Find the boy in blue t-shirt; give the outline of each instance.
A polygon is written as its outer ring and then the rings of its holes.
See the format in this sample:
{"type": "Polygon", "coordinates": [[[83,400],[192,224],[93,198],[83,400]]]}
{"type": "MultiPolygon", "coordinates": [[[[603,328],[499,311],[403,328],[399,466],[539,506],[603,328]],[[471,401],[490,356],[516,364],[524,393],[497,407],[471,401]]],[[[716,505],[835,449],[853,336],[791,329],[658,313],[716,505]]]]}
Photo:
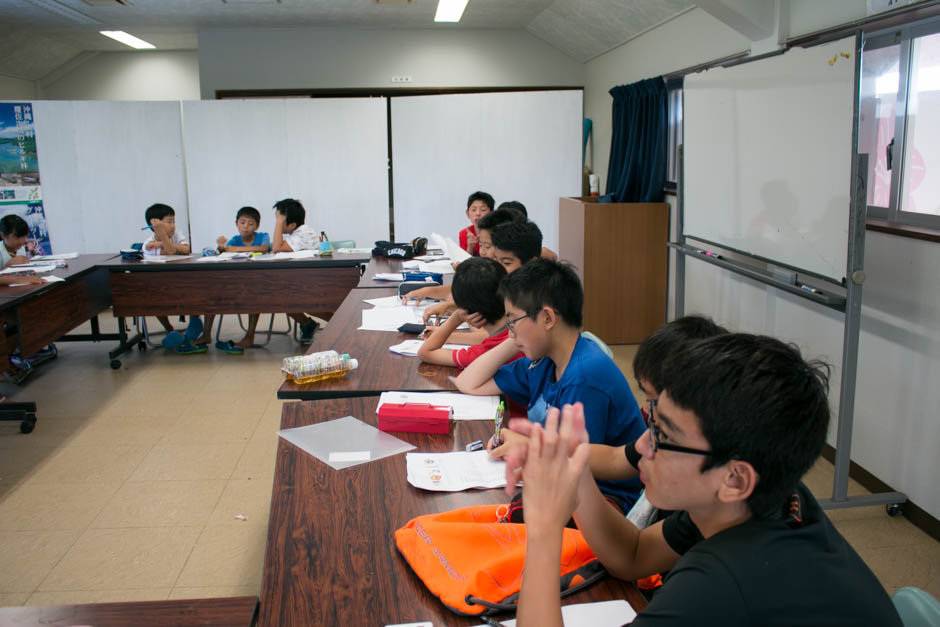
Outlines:
{"type": "MultiPolygon", "coordinates": [[[[239,233],[227,240],[223,235],[216,240],[219,252],[253,252],[266,253],[270,251],[272,245],[268,233],[256,231],[260,227],[261,214],[255,207],[245,206],[238,210],[236,217],[236,226],[239,233]]],[[[253,345],[255,330],[261,314],[249,314],[247,327],[245,336],[238,342],[218,340],[215,348],[231,354],[243,354],[245,348],[249,348],[253,345]]],[[[203,346],[211,343],[212,330],[215,314],[205,314],[204,334],[194,342],[194,346],[203,346]]]]}
{"type": "MultiPolygon", "coordinates": [[[[504,394],[527,408],[530,422],[544,423],[548,408],[582,402],[590,442],[618,446],[634,440],[646,430],[638,405],[625,378],[615,363],[592,341],[581,336],[583,293],[580,281],[570,265],[544,259],[535,259],[506,277],[500,287],[508,319],[509,339],[472,362],[455,380],[462,393],[482,395],[504,394]],[[525,358],[503,365],[513,355],[520,350],[525,353],[525,358]]],[[[620,501],[617,506],[627,509],[635,502],[641,490],[640,481],[635,479],[597,482],[603,494],[620,501]]],[[[490,442],[491,456],[502,457],[513,444],[524,439],[523,435],[503,429],[499,442],[490,442]]]]}

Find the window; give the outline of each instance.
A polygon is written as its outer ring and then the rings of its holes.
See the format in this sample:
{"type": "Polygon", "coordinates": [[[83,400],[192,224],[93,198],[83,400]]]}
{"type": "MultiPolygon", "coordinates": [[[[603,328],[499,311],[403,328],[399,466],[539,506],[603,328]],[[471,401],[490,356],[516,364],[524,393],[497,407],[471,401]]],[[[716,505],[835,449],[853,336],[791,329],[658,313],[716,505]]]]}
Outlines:
{"type": "Polygon", "coordinates": [[[667,122],[668,126],[667,145],[667,156],[666,189],[675,190],[677,186],[678,176],[678,146],[682,144],[682,78],[668,79],[666,84],[667,92],[667,122]]]}
{"type": "Polygon", "coordinates": [[[872,36],[866,40],[862,64],[859,152],[869,154],[868,193],[869,216],[903,224],[940,229],[940,20],[908,25],[899,30],[872,36]]]}

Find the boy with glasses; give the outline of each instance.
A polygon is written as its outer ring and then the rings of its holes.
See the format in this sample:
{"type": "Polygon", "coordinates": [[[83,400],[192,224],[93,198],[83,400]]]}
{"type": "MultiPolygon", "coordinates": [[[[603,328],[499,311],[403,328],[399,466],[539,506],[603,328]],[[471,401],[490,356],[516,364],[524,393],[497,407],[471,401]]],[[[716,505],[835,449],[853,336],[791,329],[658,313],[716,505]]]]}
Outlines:
{"type": "Polygon", "coordinates": [[[510,485],[523,478],[527,533],[526,561],[517,617],[519,625],[561,625],[558,570],[563,525],[572,514],[592,550],[612,575],[629,580],[670,569],[663,587],[632,625],[858,625],[901,626],[895,609],[878,580],[833,526],[800,479],[817,458],[825,441],[830,415],[827,396],[828,366],[804,361],[797,349],[772,338],[743,334],[730,334],[703,340],[671,357],[664,368],[663,388],[647,433],[637,441],[640,476],[652,505],[674,511],[668,518],[641,531],[606,507],[587,468],[588,454],[584,407],[577,405],[550,412],[544,427],[515,420],[512,427],[529,435],[527,444],[514,447],[507,455],[507,479],[510,485]]]}
{"type": "MultiPolygon", "coordinates": [[[[504,394],[527,409],[528,420],[538,423],[544,422],[549,409],[577,402],[582,403],[588,416],[586,428],[591,442],[618,446],[634,440],[646,430],[635,399],[620,369],[594,342],[581,336],[583,293],[581,283],[571,266],[544,259],[535,259],[508,275],[500,286],[500,295],[504,298],[509,336],[507,340],[476,359],[455,380],[462,393],[484,395],[504,394]],[[503,365],[520,350],[526,357],[503,365]]],[[[630,509],[642,488],[637,478],[625,480],[599,481],[599,487],[606,497],[621,510],[630,509]]],[[[492,457],[502,457],[513,443],[526,439],[521,435],[503,429],[500,442],[490,442],[492,457]]]]}

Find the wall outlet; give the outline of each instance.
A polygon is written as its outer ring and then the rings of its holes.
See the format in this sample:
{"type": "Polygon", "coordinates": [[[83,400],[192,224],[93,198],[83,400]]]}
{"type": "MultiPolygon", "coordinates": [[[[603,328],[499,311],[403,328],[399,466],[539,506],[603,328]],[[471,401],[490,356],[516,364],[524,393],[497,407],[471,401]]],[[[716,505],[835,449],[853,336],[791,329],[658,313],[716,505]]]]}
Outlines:
{"type": "Polygon", "coordinates": [[[413,80],[411,76],[394,76],[390,78],[392,83],[409,83],[413,80]]]}

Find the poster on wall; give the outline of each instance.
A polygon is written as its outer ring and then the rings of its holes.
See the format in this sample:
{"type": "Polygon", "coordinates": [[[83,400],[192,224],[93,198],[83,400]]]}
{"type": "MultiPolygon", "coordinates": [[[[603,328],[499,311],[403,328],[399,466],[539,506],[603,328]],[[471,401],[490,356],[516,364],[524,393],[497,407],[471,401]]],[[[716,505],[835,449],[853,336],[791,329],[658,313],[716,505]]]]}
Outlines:
{"type": "Polygon", "coordinates": [[[42,200],[32,104],[28,103],[0,103],[0,212],[4,215],[14,213],[23,217],[30,226],[30,234],[27,246],[31,254],[51,254],[51,245],[42,200]]]}

